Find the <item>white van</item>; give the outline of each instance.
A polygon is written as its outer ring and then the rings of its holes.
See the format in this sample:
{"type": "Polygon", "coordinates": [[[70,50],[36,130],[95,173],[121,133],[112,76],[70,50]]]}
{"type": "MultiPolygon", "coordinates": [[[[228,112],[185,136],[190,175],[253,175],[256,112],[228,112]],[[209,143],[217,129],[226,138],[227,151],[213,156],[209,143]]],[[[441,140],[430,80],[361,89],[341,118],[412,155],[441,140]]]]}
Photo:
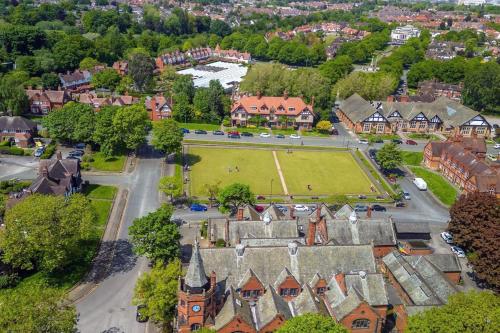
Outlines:
{"type": "Polygon", "coordinates": [[[423,191],[427,190],[427,185],[425,181],[421,178],[415,178],[413,181],[413,182],[419,190],[423,191]]]}

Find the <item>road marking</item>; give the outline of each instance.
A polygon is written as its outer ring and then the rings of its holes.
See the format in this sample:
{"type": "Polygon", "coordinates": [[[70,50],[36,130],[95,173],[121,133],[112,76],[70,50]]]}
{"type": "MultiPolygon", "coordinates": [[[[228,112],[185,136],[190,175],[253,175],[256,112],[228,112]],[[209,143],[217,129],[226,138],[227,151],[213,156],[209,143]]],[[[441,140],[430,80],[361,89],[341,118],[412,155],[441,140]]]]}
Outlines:
{"type": "Polygon", "coordinates": [[[287,188],[283,174],[280,166],[279,161],[277,157],[276,151],[272,150],[274,151],[272,151],[275,163],[280,179],[283,190],[285,195],[287,195],[289,194],[287,188]]]}

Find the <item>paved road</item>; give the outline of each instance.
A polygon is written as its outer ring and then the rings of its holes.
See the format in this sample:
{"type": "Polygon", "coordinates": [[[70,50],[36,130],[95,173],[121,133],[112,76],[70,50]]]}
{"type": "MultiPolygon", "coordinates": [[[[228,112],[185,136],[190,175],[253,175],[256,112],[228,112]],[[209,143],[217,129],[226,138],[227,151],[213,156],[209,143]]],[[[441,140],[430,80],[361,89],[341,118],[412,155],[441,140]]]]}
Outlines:
{"type": "Polygon", "coordinates": [[[134,219],[157,209],[160,204],[157,188],[157,184],[160,178],[160,168],[163,159],[149,155],[139,159],[135,172],[130,176],[129,196],[118,238],[116,250],[109,274],[99,285],[97,289],[78,303],[77,308],[80,316],[78,327],[81,333],[120,332],[133,333],[146,331],[146,325],[135,321],[135,307],[131,305],[134,286],[139,275],[147,269],[147,260],[143,258],[138,258],[132,254],[131,246],[128,240],[128,228],[132,223],[134,219]]]}

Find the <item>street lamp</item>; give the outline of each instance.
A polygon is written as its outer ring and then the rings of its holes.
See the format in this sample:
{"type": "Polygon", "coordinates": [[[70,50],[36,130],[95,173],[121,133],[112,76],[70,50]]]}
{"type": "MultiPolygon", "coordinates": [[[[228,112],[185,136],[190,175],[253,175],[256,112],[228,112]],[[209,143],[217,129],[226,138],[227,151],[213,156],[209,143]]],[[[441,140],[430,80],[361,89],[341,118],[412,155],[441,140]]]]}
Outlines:
{"type": "Polygon", "coordinates": [[[272,187],[274,178],[273,180],[272,178],[270,183],[271,187],[270,200],[270,205],[272,205],[272,187]]]}

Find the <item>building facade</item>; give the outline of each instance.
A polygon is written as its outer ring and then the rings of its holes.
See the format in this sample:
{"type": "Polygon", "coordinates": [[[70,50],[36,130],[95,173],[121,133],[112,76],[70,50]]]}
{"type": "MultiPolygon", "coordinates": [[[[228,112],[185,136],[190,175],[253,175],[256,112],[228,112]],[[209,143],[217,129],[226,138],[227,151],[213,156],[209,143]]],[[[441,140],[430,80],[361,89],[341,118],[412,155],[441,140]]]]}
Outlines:
{"type": "Polygon", "coordinates": [[[337,116],[348,127],[357,133],[389,134],[398,132],[421,133],[438,133],[451,136],[459,134],[465,137],[476,135],[480,137],[491,137],[491,126],[481,114],[457,102],[441,96],[432,102],[410,102],[406,101],[395,102],[391,99],[386,102],[374,102],[370,103],[357,94],[353,95],[339,103],[337,109],[337,116]]]}
{"type": "Polygon", "coordinates": [[[28,97],[29,105],[29,109],[31,113],[36,114],[47,114],[54,109],[62,108],[64,104],[71,100],[69,94],[64,90],[56,90],[34,89],[27,89],[26,93],[28,97]]]}
{"type": "Polygon", "coordinates": [[[418,37],[420,36],[420,30],[417,28],[411,25],[405,25],[407,26],[398,27],[395,29],[391,31],[391,36],[392,44],[399,45],[405,44],[408,39],[418,37]]]}
{"type": "Polygon", "coordinates": [[[313,110],[314,97],[311,104],[306,104],[302,98],[296,97],[291,97],[285,92],[282,97],[266,96],[259,95],[255,96],[243,96],[233,103],[231,111],[231,118],[232,126],[239,126],[243,127],[253,124],[258,121],[264,126],[273,127],[307,129],[312,129],[315,114],[313,110]]]}
{"type": "Polygon", "coordinates": [[[33,138],[37,133],[37,124],[29,119],[19,116],[0,116],[0,142],[10,140],[14,142],[18,147],[22,148],[26,148],[33,144],[33,138]]]}

